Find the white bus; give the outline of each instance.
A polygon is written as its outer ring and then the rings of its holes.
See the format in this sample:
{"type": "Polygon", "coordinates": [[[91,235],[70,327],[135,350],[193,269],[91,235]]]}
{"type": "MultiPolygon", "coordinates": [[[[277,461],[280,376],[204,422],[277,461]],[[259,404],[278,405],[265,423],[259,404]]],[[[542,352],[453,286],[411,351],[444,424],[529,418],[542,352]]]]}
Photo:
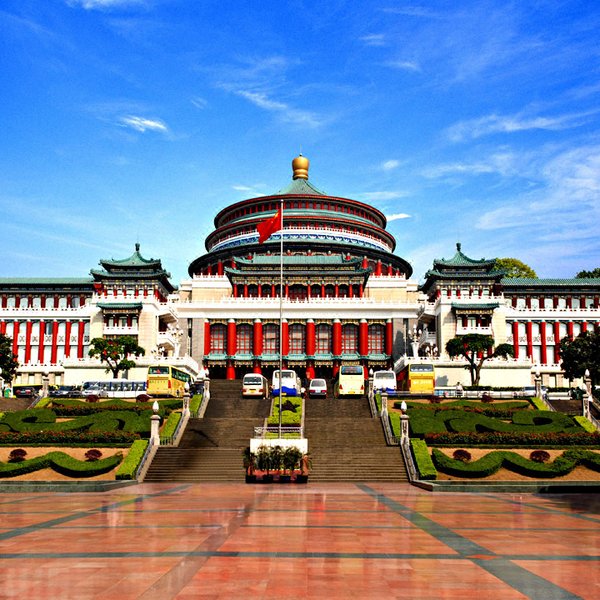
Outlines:
{"type": "MultiPolygon", "coordinates": [[[[301,395],[301,382],[295,371],[288,369],[286,370],[282,370],[281,385],[283,394],[290,396],[297,396],[301,395]]],[[[274,396],[278,396],[280,387],[279,380],[279,368],[273,372],[272,381],[272,393],[274,396]]]]}
{"type": "Polygon", "coordinates": [[[84,383],[82,389],[82,396],[86,396],[95,395],[99,397],[116,398],[137,398],[138,395],[146,393],[146,381],[136,381],[124,379],[112,379],[105,381],[96,381],[84,383]]]}

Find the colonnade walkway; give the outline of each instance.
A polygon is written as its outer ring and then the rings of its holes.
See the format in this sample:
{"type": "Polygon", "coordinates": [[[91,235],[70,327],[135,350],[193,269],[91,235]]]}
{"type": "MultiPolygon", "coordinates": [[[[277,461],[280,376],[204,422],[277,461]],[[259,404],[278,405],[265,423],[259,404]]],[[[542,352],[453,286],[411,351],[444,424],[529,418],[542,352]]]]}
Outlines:
{"type": "Polygon", "coordinates": [[[544,599],[600,598],[600,499],[594,495],[433,494],[402,483],[317,483],[304,485],[250,485],[231,483],[189,484],[137,484],[100,493],[0,493],[0,599],[14,599],[179,600],[251,598],[396,599],[544,599]]]}

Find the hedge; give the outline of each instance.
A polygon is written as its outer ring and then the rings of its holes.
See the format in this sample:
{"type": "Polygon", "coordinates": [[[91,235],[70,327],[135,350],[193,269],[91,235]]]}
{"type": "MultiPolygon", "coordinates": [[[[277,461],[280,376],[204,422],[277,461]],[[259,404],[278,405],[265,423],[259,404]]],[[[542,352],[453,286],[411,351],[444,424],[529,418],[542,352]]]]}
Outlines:
{"type": "Polygon", "coordinates": [[[94,445],[125,446],[130,444],[141,437],[138,433],[123,431],[56,431],[48,430],[33,432],[28,431],[22,432],[0,432],[0,446],[85,446],[94,445]]]}
{"type": "Polygon", "coordinates": [[[126,431],[140,434],[144,436],[149,436],[151,410],[143,411],[139,414],[133,411],[105,411],[86,416],[78,417],[68,421],[56,422],[57,415],[53,410],[46,408],[39,409],[35,408],[6,414],[0,422],[0,432],[43,432],[52,431],[56,432],[71,431],[126,431]]]}
{"type": "Polygon", "coordinates": [[[435,480],[437,477],[437,472],[428,450],[426,443],[420,439],[411,439],[411,446],[412,452],[415,462],[415,464],[420,480],[435,480]]]}
{"type": "MultiPolygon", "coordinates": [[[[282,425],[298,425],[301,423],[302,413],[302,399],[299,397],[287,397],[282,403],[282,425]],[[295,410],[286,409],[286,406],[293,407],[295,410]]],[[[272,415],[268,418],[267,423],[269,425],[279,424],[279,402],[275,401],[273,404],[273,408],[272,415]]]]}
{"type": "Polygon", "coordinates": [[[165,437],[164,438],[173,436],[182,417],[182,413],[178,412],[172,412],[169,416],[162,429],[160,433],[161,437],[165,437]]]}
{"type": "Polygon", "coordinates": [[[593,433],[597,431],[596,427],[587,418],[583,416],[579,415],[580,416],[574,416],[573,419],[587,432],[593,433]]]}
{"type": "Polygon", "coordinates": [[[531,397],[530,401],[536,409],[541,411],[545,411],[549,410],[547,405],[541,398],[537,397],[531,397]]]}
{"type": "Polygon", "coordinates": [[[600,472],[600,455],[588,450],[576,449],[567,450],[550,463],[541,463],[533,461],[514,452],[500,450],[492,451],[476,461],[466,463],[449,457],[435,447],[432,452],[433,463],[438,470],[448,474],[460,477],[470,477],[477,478],[486,477],[495,473],[502,467],[532,478],[550,478],[562,476],[571,472],[576,466],[581,465],[600,472]]]}
{"type": "Polygon", "coordinates": [[[116,480],[130,480],[134,479],[137,470],[147,448],[150,440],[136,440],[131,446],[129,452],[119,467],[116,473],[116,480]]]}
{"type": "Polygon", "coordinates": [[[0,462],[0,477],[5,478],[14,477],[46,468],[51,468],[55,471],[69,477],[78,478],[92,477],[106,473],[116,468],[121,462],[123,458],[122,454],[118,453],[110,457],[94,461],[82,461],[68,455],[63,452],[58,451],[54,451],[35,458],[14,463],[8,463],[0,462]]]}
{"type": "Polygon", "coordinates": [[[434,433],[453,432],[457,433],[470,432],[495,432],[518,433],[534,432],[561,433],[573,433],[581,431],[581,427],[571,416],[551,411],[515,411],[511,413],[512,422],[508,423],[502,420],[465,410],[447,410],[433,411],[425,409],[412,409],[409,414],[411,431],[414,436],[421,437],[428,433],[434,433]]]}
{"type": "Polygon", "coordinates": [[[202,402],[203,396],[202,394],[196,394],[191,398],[190,403],[190,410],[191,414],[196,414],[198,411],[200,407],[202,402]]]}
{"type": "Polygon", "coordinates": [[[482,446],[491,447],[495,446],[514,447],[521,446],[525,447],[548,446],[558,447],[571,446],[593,446],[600,447],[600,432],[589,433],[583,432],[575,433],[495,432],[488,432],[482,433],[470,432],[453,433],[449,432],[424,434],[423,438],[428,446],[473,447],[482,446]]]}

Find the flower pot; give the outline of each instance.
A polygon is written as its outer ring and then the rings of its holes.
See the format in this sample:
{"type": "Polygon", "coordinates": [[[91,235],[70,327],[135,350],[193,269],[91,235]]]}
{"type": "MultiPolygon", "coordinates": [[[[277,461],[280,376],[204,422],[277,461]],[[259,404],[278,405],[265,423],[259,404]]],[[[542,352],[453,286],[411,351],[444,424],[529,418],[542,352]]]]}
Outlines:
{"type": "Polygon", "coordinates": [[[245,482],[248,483],[256,483],[257,481],[257,476],[253,474],[252,475],[248,474],[246,474],[245,478],[245,482]]]}
{"type": "Polygon", "coordinates": [[[281,483],[290,483],[291,481],[291,475],[287,475],[287,474],[285,475],[280,475],[278,480],[280,484],[281,483]]]}
{"type": "Polygon", "coordinates": [[[272,483],[274,478],[272,474],[264,474],[261,479],[261,483],[272,483]]]}
{"type": "Polygon", "coordinates": [[[308,475],[297,474],[295,480],[296,483],[305,484],[308,482],[308,475]]]}

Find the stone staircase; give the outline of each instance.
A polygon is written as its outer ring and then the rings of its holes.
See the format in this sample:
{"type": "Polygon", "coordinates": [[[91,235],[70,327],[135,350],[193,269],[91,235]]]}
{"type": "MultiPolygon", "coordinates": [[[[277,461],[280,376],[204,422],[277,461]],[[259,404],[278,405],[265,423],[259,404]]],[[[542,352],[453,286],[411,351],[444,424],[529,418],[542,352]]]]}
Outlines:
{"type": "Polygon", "coordinates": [[[248,446],[255,426],[261,426],[270,409],[270,400],[241,398],[241,380],[210,380],[211,397],[203,419],[189,419],[179,447],[160,447],[143,481],[152,482],[244,482],[245,476],[242,461],[242,450],[248,446]]]}
{"type": "Polygon", "coordinates": [[[305,405],[305,434],[308,439],[309,451],[312,461],[309,482],[339,482],[380,481],[407,482],[408,478],[399,446],[387,446],[380,420],[371,417],[367,399],[334,399],[329,394],[327,399],[308,399],[305,405]]]}

